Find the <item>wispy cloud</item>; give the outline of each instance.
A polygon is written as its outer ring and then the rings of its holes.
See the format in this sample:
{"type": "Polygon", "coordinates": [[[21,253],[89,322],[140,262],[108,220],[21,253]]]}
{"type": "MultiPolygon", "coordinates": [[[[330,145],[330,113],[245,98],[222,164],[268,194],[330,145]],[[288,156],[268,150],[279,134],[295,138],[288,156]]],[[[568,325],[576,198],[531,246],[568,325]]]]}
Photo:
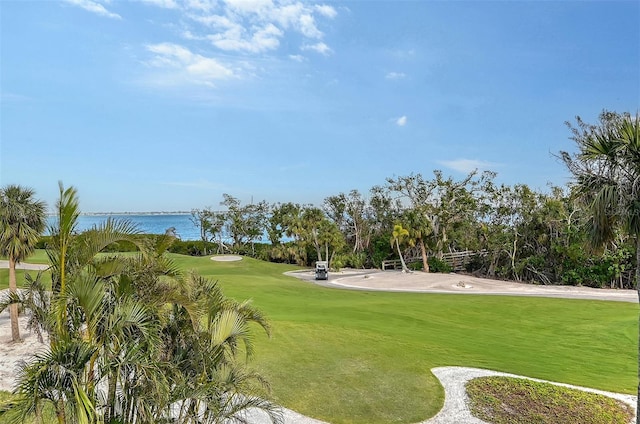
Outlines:
{"type": "Polygon", "coordinates": [[[121,16],[119,14],[111,12],[106,9],[104,5],[96,1],[90,0],[66,0],[67,3],[77,6],[83,9],[96,14],[102,16],[115,19],[121,19],[121,16]]]}
{"type": "Polygon", "coordinates": [[[281,41],[288,33],[295,33],[302,36],[302,45],[314,45],[323,54],[330,52],[330,48],[323,43],[316,43],[324,37],[323,31],[319,29],[319,21],[336,18],[338,12],[330,5],[308,3],[299,1],[281,0],[226,0],[222,1],[202,0],[186,0],[178,4],[176,0],[145,0],[146,4],[167,8],[177,8],[181,10],[184,26],[183,36],[191,40],[208,40],[214,47],[228,52],[261,53],[278,49],[281,41]]]}
{"type": "Polygon", "coordinates": [[[17,102],[24,102],[34,100],[30,97],[25,95],[20,94],[3,92],[4,93],[0,93],[0,100],[2,103],[17,102]]]}
{"type": "Polygon", "coordinates": [[[226,66],[215,59],[206,57],[192,52],[188,49],[182,46],[171,43],[161,43],[146,46],[147,50],[155,55],[146,62],[149,66],[160,69],[166,72],[165,78],[155,79],[155,82],[168,85],[176,85],[186,83],[202,84],[212,86],[218,81],[228,79],[234,77],[234,72],[230,67],[226,66]]]}
{"type": "Polygon", "coordinates": [[[331,48],[324,43],[323,42],[319,42],[319,43],[303,45],[301,49],[305,51],[314,51],[323,55],[326,56],[330,55],[333,52],[331,48]]]}
{"type": "Polygon", "coordinates": [[[337,16],[337,12],[332,6],[324,5],[316,5],[315,8],[318,12],[324,16],[325,16],[332,19],[336,17],[337,16]]]}
{"type": "Polygon", "coordinates": [[[385,78],[388,79],[394,80],[401,79],[406,77],[406,74],[405,74],[401,72],[390,72],[386,74],[385,78]]]}
{"type": "Polygon", "coordinates": [[[289,55],[289,58],[292,60],[299,62],[303,62],[305,61],[305,57],[301,55],[289,55]]]}
{"type": "Polygon", "coordinates": [[[467,159],[462,158],[458,159],[445,161],[437,161],[441,164],[446,167],[462,173],[467,173],[471,172],[475,170],[488,170],[496,167],[498,164],[486,161],[473,159],[467,159]]]}
{"type": "Polygon", "coordinates": [[[139,0],[145,3],[146,3],[154,5],[162,8],[171,9],[175,9],[179,7],[178,3],[174,0],[139,0]]]}
{"type": "Polygon", "coordinates": [[[395,121],[398,126],[404,126],[407,124],[408,120],[406,116],[402,116],[398,118],[397,117],[396,121],[395,121]]]}
{"type": "Polygon", "coordinates": [[[228,51],[242,51],[256,53],[277,49],[280,43],[280,38],[283,34],[282,31],[272,24],[268,24],[263,27],[257,28],[252,28],[253,32],[249,36],[244,28],[237,24],[229,22],[226,31],[216,34],[209,35],[207,38],[212,42],[212,44],[220,49],[228,51]]]}

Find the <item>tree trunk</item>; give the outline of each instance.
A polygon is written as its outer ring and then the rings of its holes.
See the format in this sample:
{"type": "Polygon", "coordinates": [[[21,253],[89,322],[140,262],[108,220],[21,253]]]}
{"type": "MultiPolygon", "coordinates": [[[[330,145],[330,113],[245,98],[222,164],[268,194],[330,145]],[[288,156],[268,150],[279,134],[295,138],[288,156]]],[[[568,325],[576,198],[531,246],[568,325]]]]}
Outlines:
{"type": "Polygon", "coordinates": [[[424,242],[424,241],[421,237],[419,240],[423,264],[423,271],[428,273],[429,272],[430,272],[429,268],[428,259],[426,252],[426,248],[424,242]]]}
{"type": "MultiPolygon", "coordinates": [[[[12,337],[12,342],[17,342],[21,341],[20,337],[18,315],[18,305],[14,303],[10,305],[10,317],[12,337]]],[[[12,295],[15,295],[17,292],[16,269],[16,262],[11,255],[9,258],[9,288],[12,295]]]]}
{"type": "Polygon", "coordinates": [[[396,244],[399,256],[401,261],[402,267],[403,272],[408,273],[409,273],[409,270],[405,262],[401,251],[400,248],[398,240],[396,238],[396,244]]]}
{"type": "Polygon", "coordinates": [[[110,369],[109,372],[108,381],[107,396],[107,400],[105,418],[105,422],[110,422],[115,417],[116,405],[117,374],[117,370],[110,369]]]}
{"type": "MultiPolygon", "coordinates": [[[[636,267],[635,278],[636,288],[640,301],[640,234],[636,234],[636,267]]],[[[639,332],[638,365],[638,379],[639,377],[638,386],[636,416],[636,424],[640,424],[640,313],[639,315],[638,322],[639,328],[639,332]]]]}

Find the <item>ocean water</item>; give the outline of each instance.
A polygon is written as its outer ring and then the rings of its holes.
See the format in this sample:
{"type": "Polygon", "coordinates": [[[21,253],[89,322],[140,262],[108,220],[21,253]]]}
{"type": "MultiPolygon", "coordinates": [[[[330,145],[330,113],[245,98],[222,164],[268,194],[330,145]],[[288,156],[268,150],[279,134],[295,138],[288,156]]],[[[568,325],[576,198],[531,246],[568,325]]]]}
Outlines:
{"type": "MultiPolygon", "coordinates": [[[[79,215],[77,229],[80,232],[91,228],[95,225],[103,223],[109,218],[120,220],[126,220],[134,224],[140,232],[148,234],[164,234],[168,228],[174,227],[178,236],[183,240],[200,240],[200,233],[199,229],[191,220],[192,216],[189,214],[101,214],[92,215],[79,215]]],[[[56,217],[50,216],[48,219],[49,226],[55,223],[56,217]]]]}

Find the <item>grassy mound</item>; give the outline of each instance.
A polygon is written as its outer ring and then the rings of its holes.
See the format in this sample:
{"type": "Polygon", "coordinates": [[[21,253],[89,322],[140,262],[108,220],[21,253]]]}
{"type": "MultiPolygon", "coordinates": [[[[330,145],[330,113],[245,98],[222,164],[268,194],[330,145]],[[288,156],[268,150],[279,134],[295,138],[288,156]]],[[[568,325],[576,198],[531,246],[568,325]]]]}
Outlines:
{"type": "Polygon", "coordinates": [[[627,424],[633,419],[633,409],[623,402],[602,395],[531,380],[508,377],[482,377],[469,381],[466,387],[473,415],[485,421],[495,424],[627,424]]]}

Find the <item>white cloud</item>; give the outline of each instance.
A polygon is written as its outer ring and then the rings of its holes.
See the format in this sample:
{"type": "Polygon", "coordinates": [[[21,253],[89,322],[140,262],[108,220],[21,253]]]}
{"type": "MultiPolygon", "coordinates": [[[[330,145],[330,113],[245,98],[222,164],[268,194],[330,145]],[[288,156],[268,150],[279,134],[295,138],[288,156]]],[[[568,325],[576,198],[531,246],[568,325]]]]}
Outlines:
{"type": "Polygon", "coordinates": [[[337,13],[335,9],[331,6],[325,5],[316,5],[315,8],[320,14],[324,16],[332,19],[336,17],[337,13]]]}
{"type": "MultiPolygon", "coordinates": [[[[227,51],[235,51],[257,53],[278,49],[287,32],[294,32],[303,36],[303,45],[322,54],[328,54],[331,50],[326,44],[317,42],[325,37],[318,25],[323,20],[336,18],[337,12],[333,7],[320,4],[316,5],[294,0],[224,0],[214,4],[206,3],[202,0],[190,0],[184,4],[184,15],[187,19],[184,34],[189,35],[189,39],[209,39],[215,47],[227,51]],[[203,24],[204,28],[196,24],[203,24]]],[[[175,0],[147,0],[155,3],[175,0]]]]}
{"type": "Polygon", "coordinates": [[[91,0],[65,0],[69,3],[82,8],[88,11],[96,14],[102,16],[115,19],[121,19],[121,16],[115,13],[109,11],[101,4],[95,1],[91,0]]]}
{"type": "Polygon", "coordinates": [[[217,0],[186,0],[184,3],[186,9],[200,11],[204,12],[208,12],[216,8],[217,4],[217,0]]]}
{"type": "Polygon", "coordinates": [[[307,50],[316,51],[316,52],[321,54],[327,56],[333,52],[325,43],[321,42],[314,44],[307,44],[302,46],[301,49],[307,51],[307,50]]]}
{"type": "Polygon", "coordinates": [[[402,116],[398,118],[397,117],[396,124],[399,126],[405,126],[407,123],[407,118],[406,116],[402,116]]]}
{"type": "Polygon", "coordinates": [[[385,78],[394,80],[401,79],[406,77],[406,74],[405,74],[401,72],[390,72],[386,74],[385,78]]]}
{"type": "Polygon", "coordinates": [[[158,7],[169,9],[174,9],[178,8],[178,5],[175,0],[141,0],[142,2],[157,6],[158,7]]]}
{"type": "Polygon", "coordinates": [[[259,11],[273,7],[273,2],[270,0],[224,0],[224,3],[232,10],[241,13],[256,13],[259,11]]]}
{"type": "Polygon", "coordinates": [[[301,55],[289,55],[289,58],[292,60],[299,62],[303,62],[305,61],[305,57],[301,55]]]}
{"type": "Polygon", "coordinates": [[[282,31],[272,24],[268,24],[260,28],[252,28],[254,31],[250,38],[245,37],[245,30],[241,26],[230,23],[228,29],[223,33],[212,35],[209,38],[213,45],[223,50],[232,51],[244,51],[256,53],[277,49],[280,43],[279,38],[283,35],[282,31]]]}
{"type": "Polygon", "coordinates": [[[446,167],[462,173],[467,173],[471,172],[475,170],[487,170],[496,166],[497,164],[485,161],[473,159],[467,159],[462,158],[453,160],[445,161],[437,161],[446,167]]]}
{"type": "Polygon", "coordinates": [[[301,32],[305,37],[318,39],[322,38],[323,34],[316,26],[315,21],[313,16],[309,14],[304,14],[299,17],[299,27],[301,32]]]}
{"type": "Polygon", "coordinates": [[[204,84],[212,87],[216,81],[225,80],[234,77],[234,71],[214,59],[205,57],[201,55],[193,53],[188,49],[179,45],[170,43],[159,43],[161,44],[147,45],[147,50],[156,55],[147,64],[153,67],[161,69],[167,72],[166,77],[160,80],[156,79],[155,82],[167,85],[177,85],[187,83],[204,84]]]}

